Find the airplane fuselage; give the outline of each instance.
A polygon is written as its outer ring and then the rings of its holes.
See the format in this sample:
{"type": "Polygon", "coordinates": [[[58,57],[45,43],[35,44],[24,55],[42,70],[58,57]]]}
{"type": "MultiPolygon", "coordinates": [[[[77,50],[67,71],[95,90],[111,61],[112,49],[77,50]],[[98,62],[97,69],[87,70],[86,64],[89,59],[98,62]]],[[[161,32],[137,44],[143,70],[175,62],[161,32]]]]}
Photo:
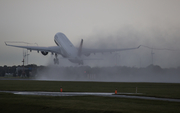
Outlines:
{"type": "Polygon", "coordinates": [[[59,32],[60,33],[58,33],[54,36],[54,40],[57,45],[57,47],[58,45],[60,49],[62,54],[61,54],[64,58],[68,58],[68,60],[74,63],[76,63],[83,64],[83,60],[78,56],[78,52],[77,48],[74,47],[74,46],[64,34],[59,32]]]}

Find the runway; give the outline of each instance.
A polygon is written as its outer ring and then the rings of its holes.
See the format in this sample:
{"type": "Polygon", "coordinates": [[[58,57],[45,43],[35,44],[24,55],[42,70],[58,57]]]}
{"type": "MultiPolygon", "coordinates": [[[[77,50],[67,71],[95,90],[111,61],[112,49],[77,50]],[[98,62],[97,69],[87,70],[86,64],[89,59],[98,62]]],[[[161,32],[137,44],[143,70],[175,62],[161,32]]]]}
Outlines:
{"type": "Polygon", "coordinates": [[[176,99],[164,98],[148,97],[144,96],[135,96],[125,95],[128,94],[133,94],[131,93],[119,93],[116,95],[113,93],[108,93],[92,92],[46,92],[30,91],[0,91],[1,92],[7,93],[11,93],[21,95],[34,95],[49,96],[98,96],[109,97],[124,98],[140,99],[151,100],[156,100],[165,101],[176,102],[180,102],[180,99],[176,99]]]}

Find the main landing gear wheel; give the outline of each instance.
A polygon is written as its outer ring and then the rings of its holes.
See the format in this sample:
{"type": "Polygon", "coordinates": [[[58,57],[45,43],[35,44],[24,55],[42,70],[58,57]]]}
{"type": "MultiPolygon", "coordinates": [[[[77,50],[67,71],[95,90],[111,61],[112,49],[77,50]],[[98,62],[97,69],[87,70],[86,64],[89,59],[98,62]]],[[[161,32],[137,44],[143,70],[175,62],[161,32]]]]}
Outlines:
{"type": "Polygon", "coordinates": [[[83,65],[83,63],[78,63],[79,65],[83,65]]]}
{"type": "Polygon", "coordinates": [[[57,54],[55,54],[56,59],[55,57],[54,60],[54,64],[59,64],[59,59],[57,58],[57,54]]]}
{"type": "Polygon", "coordinates": [[[82,65],[84,64],[83,61],[81,61],[77,64],[82,65]]]}

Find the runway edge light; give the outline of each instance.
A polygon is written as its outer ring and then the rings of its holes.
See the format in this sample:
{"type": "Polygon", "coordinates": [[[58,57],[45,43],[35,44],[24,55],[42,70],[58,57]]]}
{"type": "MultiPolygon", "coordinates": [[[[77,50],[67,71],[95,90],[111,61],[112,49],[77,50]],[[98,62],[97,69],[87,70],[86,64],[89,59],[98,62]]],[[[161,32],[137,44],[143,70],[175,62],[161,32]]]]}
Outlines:
{"type": "Polygon", "coordinates": [[[116,87],[115,94],[117,94],[117,89],[116,87]]]}
{"type": "Polygon", "coordinates": [[[62,92],[63,91],[61,86],[60,88],[60,92],[62,92]]]}

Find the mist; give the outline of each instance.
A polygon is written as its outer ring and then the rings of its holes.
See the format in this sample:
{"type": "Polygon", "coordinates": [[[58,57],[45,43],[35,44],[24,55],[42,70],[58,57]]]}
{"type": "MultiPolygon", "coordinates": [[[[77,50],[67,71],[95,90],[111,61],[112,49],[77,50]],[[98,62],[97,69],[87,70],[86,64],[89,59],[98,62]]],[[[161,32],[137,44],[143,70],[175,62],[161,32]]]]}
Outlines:
{"type": "Polygon", "coordinates": [[[155,65],[151,65],[145,68],[139,68],[122,66],[106,67],[100,67],[80,66],[72,66],[68,67],[54,66],[40,67],[37,72],[36,76],[36,80],[63,81],[85,81],[104,82],[148,82],[167,83],[180,83],[179,79],[180,79],[179,73],[180,71],[180,67],[175,69],[176,68],[167,69],[163,69],[160,67],[155,65]]]}
{"type": "MultiPolygon", "coordinates": [[[[93,35],[87,36],[82,36],[82,39],[84,39],[83,48],[99,49],[103,49],[130,48],[137,47],[140,45],[146,45],[139,48],[135,50],[124,51],[109,53],[100,53],[92,54],[87,58],[102,58],[102,60],[84,60],[84,65],[80,66],[72,63],[66,59],[63,59],[60,55],[59,58],[60,64],[57,66],[53,65],[53,60],[54,56],[50,57],[46,67],[45,67],[38,71],[36,78],[38,80],[53,80],[76,81],[87,81],[122,82],[157,82],[176,83],[180,83],[180,77],[179,73],[180,69],[180,46],[178,42],[180,42],[180,33],[178,32],[180,29],[176,27],[172,27],[167,29],[161,29],[155,28],[157,29],[149,28],[150,29],[137,30],[134,28],[129,26],[125,26],[115,32],[111,33],[100,31],[95,31],[93,35]],[[153,62],[152,59],[152,49],[149,48],[153,48],[153,62]]],[[[79,47],[80,41],[74,44],[75,46],[79,47]]]]}
{"type": "Polygon", "coordinates": [[[180,28],[174,27],[170,27],[167,29],[149,28],[141,30],[136,29],[131,26],[125,26],[115,32],[110,33],[104,32],[94,33],[94,35],[90,36],[82,37],[84,40],[83,48],[103,49],[130,48],[137,47],[140,45],[144,45],[150,47],[150,48],[147,48],[142,46],[138,49],[134,50],[124,51],[109,53],[100,53],[96,55],[92,54],[88,57],[98,57],[103,58],[103,60],[95,61],[85,61],[88,65],[93,66],[113,66],[118,65],[118,66],[139,67],[146,67],[151,64],[152,64],[152,53],[151,55],[152,49],[149,49],[154,47],[153,51],[154,55],[153,56],[153,64],[161,66],[163,68],[177,67],[180,66],[180,44],[179,46],[180,38],[180,32],[178,32],[180,28]]]}

